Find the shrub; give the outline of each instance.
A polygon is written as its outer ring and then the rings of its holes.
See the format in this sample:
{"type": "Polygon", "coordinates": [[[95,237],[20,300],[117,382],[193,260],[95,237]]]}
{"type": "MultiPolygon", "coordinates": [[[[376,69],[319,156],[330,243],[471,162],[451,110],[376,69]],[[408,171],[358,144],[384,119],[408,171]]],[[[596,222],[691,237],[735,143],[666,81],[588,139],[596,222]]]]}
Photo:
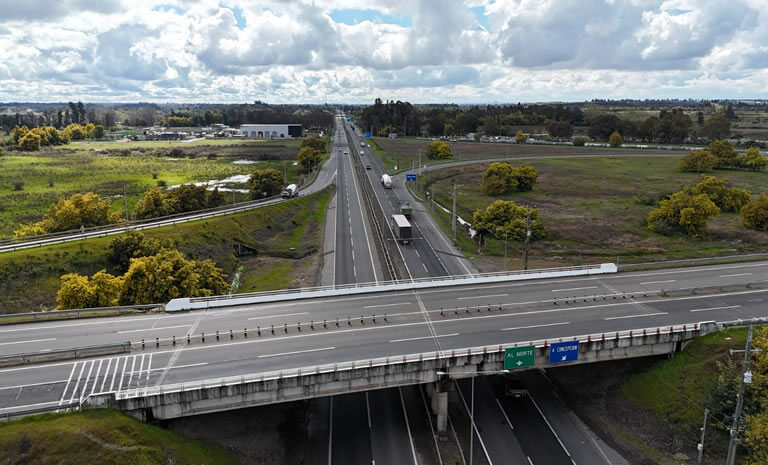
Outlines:
{"type": "Polygon", "coordinates": [[[280,193],[284,185],[284,181],[282,173],[272,168],[266,169],[258,169],[254,171],[249,180],[250,197],[253,199],[262,199],[265,192],[267,197],[276,195],[280,193]]]}
{"type": "Polygon", "coordinates": [[[309,147],[304,147],[299,150],[297,157],[297,162],[301,165],[302,169],[306,172],[310,171],[311,168],[318,165],[322,157],[322,152],[316,149],[309,147]]]}
{"type": "Polygon", "coordinates": [[[706,194],[694,194],[691,188],[687,188],[673,194],[668,199],[660,201],[660,206],[648,215],[648,229],[665,234],[676,231],[682,231],[694,238],[702,236],[706,230],[708,220],[718,215],[721,211],[706,194]]]}
{"type": "Polygon", "coordinates": [[[306,147],[312,148],[321,152],[325,152],[326,146],[326,142],[323,138],[313,136],[303,139],[301,146],[306,147]]]}
{"type": "Polygon", "coordinates": [[[123,278],[114,276],[106,272],[106,270],[102,270],[94,274],[91,278],[73,273],[61,276],[61,285],[56,297],[59,309],[90,308],[116,306],[123,286],[123,278]]]}
{"type": "Polygon", "coordinates": [[[619,132],[615,131],[610,135],[609,140],[609,145],[612,147],[616,148],[621,146],[624,142],[623,138],[619,132]]]}
{"type": "Polygon", "coordinates": [[[744,156],[740,157],[737,161],[738,161],[739,166],[755,171],[759,171],[764,169],[768,163],[768,158],[761,154],[758,147],[749,147],[745,152],[744,156]]]}
{"type": "Polygon", "coordinates": [[[162,242],[158,240],[146,238],[144,234],[138,231],[130,230],[128,232],[116,236],[107,244],[106,262],[113,270],[121,274],[126,272],[129,268],[131,259],[155,255],[163,248],[170,248],[170,244],[166,242],[162,242]]]}
{"type": "Polygon", "coordinates": [[[713,176],[705,176],[699,183],[692,188],[693,195],[703,194],[707,195],[718,207],[721,211],[728,212],[735,212],[739,210],[750,201],[750,194],[747,190],[729,187],[729,182],[727,178],[718,179],[713,176]]]}
{"type": "Polygon", "coordinates": [[[712,170],[718,162],[717,158],[705,149],[700,149],[686,154],[678,161],[678,168],[683,171],[694,171],[699,173],[712,170]]]}
{"type": "Polygon", "coordinates": [[[522,165],[515,169],[514,175],[518,183],[518,191],[529,191],[533,189],[533,186],[536,182],[538,177],[538,173],[533,167],[526,165],[522,165]]]}
{"type": "Polygon", "coordinates": [[[499,195],[511,191],[516,191],[518,186],[514,174],[514,169],[509,163],[501,162],[492,162],[488,167],[485,172],[481,186],[481,190],[485,193],[491,195],[499,195]]]}
{"type": "Polygon", "coordinates": [[[707,150],[717,158],[717,168],[726,168],[737,167],[738,163],[738,155],[733,145],[726,141],[720,140],[716,140],[707,145],[707,150]]]}
{"type": "Polygon", "coordinates": [[[433,141],[428,147],[426,152],[429,159],[439,159],[452,158],[453,154],[451,149],[449,145],[441,141],[433,141]]]}
{"type": "Polygon", "coordinates": [[[741,208],[741,214],[744,226],[751,229],[768,232],[768,195],[762,193],[746,205],[741,208]]]}
{"type": "Polygon", "coordinates": [[[154,172],[151,174],[153,179],[157,179],[158,177],[158,173],[156,172],[154,172]]]}
{"type": "Polygon", "coordinates": [[[49,187],[54,187],[54,179],[49,177],[48,182],[49,187]]]}
{"type": "Polygon", "coordinates": [[[19,146],[22,150],[27,151],[39,151],[41,147],[42,143],[42,139],[40,135],[34,132],[29,131],[20,139],[19,146]]]}
{"type": "Polygon", "coordinates": [[[515,136],[515,140],[517,144],[523,144],[527,141],[528,137],[529,136],[525,134],[521,131],[523,130],[518,130],[515,136]]]}
{"type": "Polygon", "coordinates": [[[13,183],[14,191],[19,191],[23,190],[24,185],[25,185],[24,181],[14,181],[13,183]]]}
{"type": "Polygon", "coordinates": [[[158,187],[166,187],[167,185],[167,181],[165,180],[157,180],[156,184],[157,184],[158,187]]]}
{"type": "Polygon", "coordinates": [[[539,218],[539,210],[519,206],[513,201],[497,200],[484,210],[476,210],[473,214],[472,227],[480,233],[490,234],[498,239],[505,239],[523,241],[526,235],[526,222],[529,215],[531,219],[531,239],[543,238],[544,232],[543,226],[539,218]]]}
{"type": "Polygon", "coordinates": [[[584,146],[586,143],[586,138],[582,137],[575,137],[572,142],[574,146],[584,146]]]}

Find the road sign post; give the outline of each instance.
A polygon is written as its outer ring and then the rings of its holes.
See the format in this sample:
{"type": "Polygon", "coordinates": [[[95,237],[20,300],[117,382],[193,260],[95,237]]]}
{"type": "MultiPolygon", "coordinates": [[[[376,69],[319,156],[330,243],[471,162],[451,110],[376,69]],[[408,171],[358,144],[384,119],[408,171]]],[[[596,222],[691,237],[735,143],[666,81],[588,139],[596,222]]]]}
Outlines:
{"type": "Polygon", "coordinates": [[[532,345],[530,346],[517,347],[505,349],[504,370],[526,367],[530,367],[534,365],[536,347],[532,345]]]}
{"type": "Polygon", "coordinates": [[[550,352],[549,363],[559,363],[577,360],[579,351],[579,341],[566,341],[568,342],[552,343],[550,347],[550,352]]]}
{"type": "Polygon", "coordinates": [[[415,182],[417,179],[417,175],[415,174],[406,174],[406,181],[411,182],[415,182]]]}

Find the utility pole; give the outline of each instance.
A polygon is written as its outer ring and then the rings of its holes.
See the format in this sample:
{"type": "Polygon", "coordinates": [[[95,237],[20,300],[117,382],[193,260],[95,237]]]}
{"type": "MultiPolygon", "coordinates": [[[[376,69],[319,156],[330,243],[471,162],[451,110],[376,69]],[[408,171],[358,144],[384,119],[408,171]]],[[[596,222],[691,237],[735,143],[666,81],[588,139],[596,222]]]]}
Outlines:
{"type": "Polygon", "coordinates": [[[124,180],[124,197],[125,213],[126,223],[129,222],[128,199],[127,201],[127,191],[126,180],[124,180]]]}
{"type": "Polygon", "coordinates": [[[284,182],[286,186],[288,184],[287,177],[287,169],[286,164],[287,166],[287,161],[284,161],[283,165],[284,171],[284,182]]]}
{"type": "Polygon", "coordinates": [[[507,254],[508,238],[508,234],[509,233],[505,232],[505,243],[504,262],[504,270],[507,271],[507,254]]]}
{"type": "Polygon", "coordinates": [[[530,223],[530,211],[527,216],[526,223],[526,232],[524,252],[524,270],[528,270],[529,243],[531,234],[530,223]]]}
{"type": "Polygon", "coordinates": [[[708,409],[705,409],[704,414],[704,419],[703,426],[701,429],[701,438],[699,444],[697,445],[698,455],[697,461],[697,465],[702,465],[703,456],[704,444],[708,413],[708,409]]]}
{"type": "Polygon", "coordinates": [[[464,185],[455,184],[454,182],[453,186],[452,201],[453,201],[452,210],[452,233],[455,242],[457,238],[456,225],[457,220],[456,209],[456,190],[464,185]]]}
{"type": "Polygon", "coordinates": [[[738,430],[743,407],[745,384],[750,384],[752,375],[749,370],[752,340],[753,334],[753,324],[750,323],[746,342],[745,355],[736,408],[734,413],[732,426],[730,430],[730,438],[726,464],[731,465],[735,465],[736,454],[738,443],[738,430]]]}

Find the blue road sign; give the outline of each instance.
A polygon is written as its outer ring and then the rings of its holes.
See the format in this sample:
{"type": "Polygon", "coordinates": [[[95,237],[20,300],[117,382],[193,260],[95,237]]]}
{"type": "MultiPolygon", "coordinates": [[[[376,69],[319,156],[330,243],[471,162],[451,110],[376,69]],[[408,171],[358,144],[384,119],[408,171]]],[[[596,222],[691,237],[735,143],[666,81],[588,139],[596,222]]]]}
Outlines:
{"type": "Polygon", "coordinates": [[[407,174],[406,177],[406,181],[416,181],[417,179],[417,175],[415,174],[407,174]]]}
{"type": "Polygon", "coordinates": [[[371,133],[370,131],[366,131],[365,133],[365,137],[371,137],[371,133]]]}
{"type": "Polygon", "coordinates": [[[549,362],[552,363],[558,363],[578,360],[579,341],[566,341],[568,342],[555,343],[551,344],[549,362]]]}

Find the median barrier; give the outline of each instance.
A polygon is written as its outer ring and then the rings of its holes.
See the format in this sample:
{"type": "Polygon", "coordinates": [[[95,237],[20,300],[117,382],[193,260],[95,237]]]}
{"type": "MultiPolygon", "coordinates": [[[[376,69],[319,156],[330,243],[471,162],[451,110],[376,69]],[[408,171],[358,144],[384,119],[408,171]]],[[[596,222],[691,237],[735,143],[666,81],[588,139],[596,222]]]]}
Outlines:
{"type": "Polygon", "coordinates": [[[605,264],[494,273],[489,273],[392,281],[296,289],[288,289],[276,291],[195,298],[181,298],[171,300],[166,306],[166,312],[183,311],[260,303],[306,299],[336,296],[384,292],[400,290],[408,290],[502,282],[611,273],[617,273],[617,266],[611,262],[605,264]]]}
{"type": "Polygon", "coordinates": [[[748,290],[768,289],[768,281],[754,281],[756,282],[739,283],[722,285],[698,287],[684,288],[663,289],[659,290],[658,294],[663,297],[685,296],[692,295],[701,295],[721,293],[734,292],[748,290]]]}
{"type": "Polygon", "coordinates": [[[55,361],[69,360],[106,355],[125,353],[131,351],[131,342],[112,344],[88,346],[74,348],[35,352],[0,356],[0,367],[5,367],[34,364],[55,361]]]}
{"type": "Polygon", "coordinates": [[[83,316],[105,316],[104,313],[113,313],[116,315],[138,311],[148,312],[154,310],[162,310],[164,304],[159,303],[157,304],[146,304],[127,306],[99,307],[91,308],[77,309],[57,310],[45,312],[30,312],[20,313],[0,314],[0,325],[4,324],[25,323],[35,321],[43,321],[56,319],[79,318],[83,316]]]}

